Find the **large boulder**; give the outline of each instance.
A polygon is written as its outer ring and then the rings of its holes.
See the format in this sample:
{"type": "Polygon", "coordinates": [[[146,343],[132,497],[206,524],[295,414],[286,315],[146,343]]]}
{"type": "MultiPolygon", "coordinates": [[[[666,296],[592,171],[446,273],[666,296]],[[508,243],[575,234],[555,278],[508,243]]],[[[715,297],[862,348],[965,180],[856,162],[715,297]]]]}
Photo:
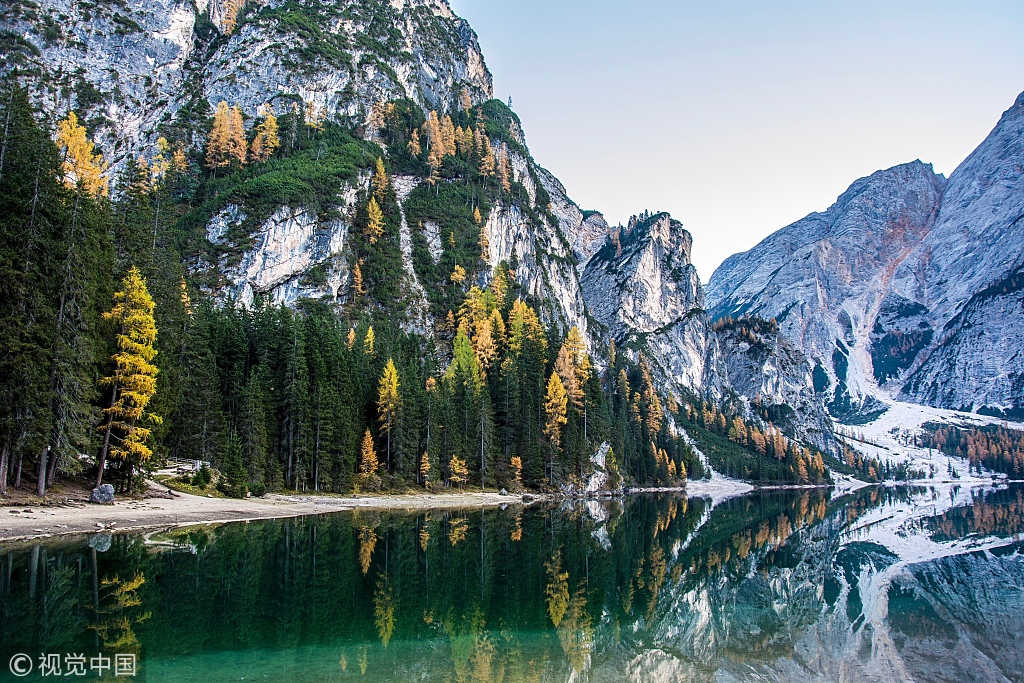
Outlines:
{"type": "Polygon", "coordinates": [[[112,505],[114,502],[114,489],[112,485],[108,484],[102,484],[102,485],[92,490],[90,497],[90,502],[100,504],[112,505]]]}

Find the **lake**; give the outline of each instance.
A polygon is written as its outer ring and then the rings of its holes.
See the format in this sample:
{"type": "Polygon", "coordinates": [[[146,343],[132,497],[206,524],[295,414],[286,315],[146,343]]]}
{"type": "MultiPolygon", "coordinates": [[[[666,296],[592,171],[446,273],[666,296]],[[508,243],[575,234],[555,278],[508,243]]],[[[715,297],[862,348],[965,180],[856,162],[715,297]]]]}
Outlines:
{"type": "Polygon", "coordinates": [[[136,655],[136,681],[421,681],[425,682],[678,681],[1024,681],[1024,544],[1024,487],[1013,485],[995,489],[871,487],[841,496],[827,490],[764,491],[720,502],[667,494],[634,495],[624,499],[407,514],[357,512],[191,528],[145,535],[107,534],[0,547],[0,680],[55,680],[53,664],[60,664],[63,678],[80,654],[90,663],[82,680],[114,675],[101,654],[136,655]],[[10,660],[21,652],[32,658],[33,670],[21,679],[10,674],[10,660]]]}

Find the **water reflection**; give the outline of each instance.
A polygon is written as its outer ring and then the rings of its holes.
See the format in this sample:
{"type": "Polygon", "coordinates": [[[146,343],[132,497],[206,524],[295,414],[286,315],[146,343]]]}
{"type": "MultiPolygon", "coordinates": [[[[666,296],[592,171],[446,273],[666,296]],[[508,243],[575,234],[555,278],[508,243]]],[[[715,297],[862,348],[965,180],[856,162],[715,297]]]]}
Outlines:
{"type": "Polygon", "coordinates": [[[1018,633],[1024,572],[1015,540],[1022,523],[1022,488],[993,491],[870,488],[837,500],[822,490],[763,492],[711,506],[706,500],[654,495],[607,502],[390,515],[364,512],[180,530],[151,537],[119,536],[3,548],[0,555],[0,637],[5,650],[111,648],[143,654],[149,680],[236,680],[255,676],[294,681],[332,680],[516,681],[651,680],[937,680],[970,666],[1020,681],[1024,651],[1006,632],[1018,633]],[[1001,632],[992,628],[985,615],[997,615],[1001,632]]]}

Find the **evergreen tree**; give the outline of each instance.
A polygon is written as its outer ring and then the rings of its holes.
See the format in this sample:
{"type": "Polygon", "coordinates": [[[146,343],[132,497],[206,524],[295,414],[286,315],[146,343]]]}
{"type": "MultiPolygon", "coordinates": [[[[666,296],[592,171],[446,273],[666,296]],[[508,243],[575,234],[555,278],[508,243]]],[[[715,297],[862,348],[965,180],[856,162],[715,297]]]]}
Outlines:
{"type": "Polygon", "coordinates": [[[248,492],[247,475],[243,464],[242,445],[237,433],[233,429],[229,434],[226,442],[225,449],[220,465],[220,478],[217,487],[220,492],[232,498],[245,498],[248,492]]]}

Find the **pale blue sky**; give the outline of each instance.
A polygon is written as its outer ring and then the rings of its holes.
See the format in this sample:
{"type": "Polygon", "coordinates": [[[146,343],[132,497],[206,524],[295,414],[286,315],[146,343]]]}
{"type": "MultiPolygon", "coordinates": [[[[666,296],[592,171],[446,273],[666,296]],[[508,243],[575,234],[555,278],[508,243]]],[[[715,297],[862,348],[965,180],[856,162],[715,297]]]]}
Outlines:
{"type": "Polygon", "coordinates": [[[477,30],[498,98],[512,96],[534,157],[564,182],[570,196],[584,208],[601,210],[613,225],[644,209],[669,211],[694,234],[694,260],[705,283],[718,264],[730,254],[750,248],[769,233],[813,211],[825,210],[852,181],[876,170],[920,158],[947,176],[986,135],[1024,87],[1024,0],[755,1],[451,0],[454,10],[477,30]]]}

